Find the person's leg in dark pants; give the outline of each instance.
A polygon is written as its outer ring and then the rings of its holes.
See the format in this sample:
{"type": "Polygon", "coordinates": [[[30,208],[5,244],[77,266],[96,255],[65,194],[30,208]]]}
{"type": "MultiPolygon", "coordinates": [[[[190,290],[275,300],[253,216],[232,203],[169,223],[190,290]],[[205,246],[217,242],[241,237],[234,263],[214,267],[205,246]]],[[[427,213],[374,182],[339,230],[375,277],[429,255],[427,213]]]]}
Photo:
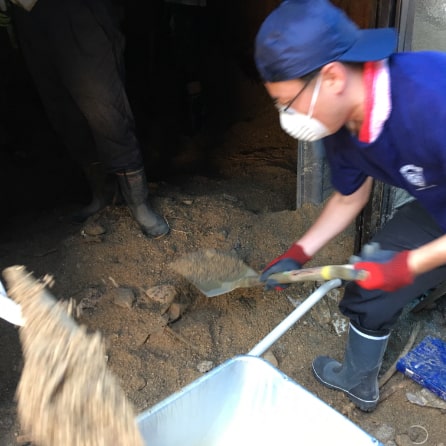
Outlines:
{"type": "MultiPolygon", "coordinates": [[[[391,293],[387,293],[379,290],[368,291],[353,283],[349,283],[346,287],[343,299],[340,303],[340,311],[361,327],[370,330],[390,330],[397,320],[405,306],[428,290],[434,288],[446,278],[446,265],[414,278],[414,283],[391,293]]],[[[379,243],[382,250],[400,251],[415,249],[445,234],[444,232],[417,201],[413,201],[402,207],[387,224],[370,241],[379,243]]]]}
{"type": "MultiPolygon", "coordinates": [[[[147,181],[144,174],[141,148],[136,137],[134,120],[124,87],[123,52],[123,38],[112,15],[111,5],[106,0],[91,2],[80,0],[40,0],[19,26],[25,33],[29,31],[24,20],[32,23],[37,31],[44,31],[40,44],[46,44],[57,78],[87,123],[95,149],[95,154],[104,164],[108,172],[117,174],[126,201],[135,219],[139,224],[145,235],[157,237],[169,233],[169,227],[163,218],[152,210],[148,201],[147,181]],[[124,178],[132,177],[134,181],[123,181],[124,178]],[[139,188],[131,189],[136,183],[139,188]]],[[[64,122],[58,126],[63,130],[72,129],[78,122],[67,122],[68,116],[58,116],[64,122]]],[[[33,64],[39,64],[30,56],[29,61],[33,64]]],[[[40,95],[46,96],[46,89],[40,95]]],[[[41,70],[38,66],[33,72],[41,70]]],[[[28,36],[31,42],[33,36],[28,36]]],[[[77,149],[84,151],[82,147],[77,149]]]]}
{"type": "Polygon", "coordinates": [[[103,163],[99,161],[93,136],[87,120],[73,99],[68,89],[64,83],[53,53],[53,46],[46,33],[46,23],[52,19],[51,13],[43,19],[35,18],[35,13],[30,13],[18,7],[13,7],[14,22],[20,45],[21,50],[46,112],[48,118],[53,128],[67,149],[71,157],[82,169],[92,192],[92,200],[87,206],[81,209],[72,216],[74,222],[81,222],[112,202],[114,189],[112,181],[106,181],[107,174],[103,163]]]}
{"type": "MultiPolygon", "coordinates": [[[[446,278],[446,265],[417,277],[413,284],[391,293],[375,290],[369,291],[360,287],[355,283],[349,283],[346,287],[343,299],[340,303],[340,311],[350,319],[350,328],[343,364],[326,356],[317,357],[313,362],[313,371],[317,379],[326,386],[343,391],[361,410],[368,411],[374,410],[378,402],[379,394],[377,379],[390,332],[405,306],[426,291],[435,287],[446,278]]],[[[381,249],[386,250],[399,251],[415,249],[443,235],[443,231],[417,202],[413,201],[403,206],[372,240],[380,244],[381,249]]]]}

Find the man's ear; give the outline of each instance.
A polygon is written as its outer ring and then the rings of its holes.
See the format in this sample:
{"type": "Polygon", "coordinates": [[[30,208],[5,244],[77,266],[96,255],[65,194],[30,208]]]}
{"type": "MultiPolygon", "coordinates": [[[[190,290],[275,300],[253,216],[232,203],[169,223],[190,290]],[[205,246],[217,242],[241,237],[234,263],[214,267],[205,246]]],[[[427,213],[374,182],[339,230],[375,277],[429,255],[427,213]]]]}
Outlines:
{"type": "Polygon", "coordinates": [[[328,88],[330,88],[333,94],[339,94],[343,92],[346,87],[348,75],[348,71],[345,65],[340,62],[335,61],[328,64],[324,66],[321,70],[321,75],[323,76],[323,80],[328,88]]]}

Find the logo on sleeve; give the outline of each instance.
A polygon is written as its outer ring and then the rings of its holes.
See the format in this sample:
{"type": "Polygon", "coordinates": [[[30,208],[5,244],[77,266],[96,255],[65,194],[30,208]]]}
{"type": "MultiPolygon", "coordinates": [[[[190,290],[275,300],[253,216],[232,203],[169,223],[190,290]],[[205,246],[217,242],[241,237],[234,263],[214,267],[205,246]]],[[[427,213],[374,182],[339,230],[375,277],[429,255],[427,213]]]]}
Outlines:
{"type": "Polygon", "coordinates": [[[437,185],[427,185],[423,172],[423,168],[412,164],[408,164],[401,167],[400,172],[407,182],[417,187],[417,190],[427,189],[428,188],[434,187],[437,185]]]}

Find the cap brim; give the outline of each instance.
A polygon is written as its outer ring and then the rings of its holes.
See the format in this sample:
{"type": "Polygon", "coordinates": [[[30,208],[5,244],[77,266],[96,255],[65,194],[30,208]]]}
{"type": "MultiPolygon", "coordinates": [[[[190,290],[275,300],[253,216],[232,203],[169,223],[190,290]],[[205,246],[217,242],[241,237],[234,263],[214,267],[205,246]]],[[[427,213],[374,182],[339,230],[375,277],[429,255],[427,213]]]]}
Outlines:
{"type": "Polygon", "coordinates": [[[358,38],[353,46],[338,58],[339,61],[352,62],[362,62],[378,60],[389,57],[395,51],[397,44],[397,36],[396,31],[392,28],[377,28],[373,29],[362,29],[358,34],[358,38]]]}

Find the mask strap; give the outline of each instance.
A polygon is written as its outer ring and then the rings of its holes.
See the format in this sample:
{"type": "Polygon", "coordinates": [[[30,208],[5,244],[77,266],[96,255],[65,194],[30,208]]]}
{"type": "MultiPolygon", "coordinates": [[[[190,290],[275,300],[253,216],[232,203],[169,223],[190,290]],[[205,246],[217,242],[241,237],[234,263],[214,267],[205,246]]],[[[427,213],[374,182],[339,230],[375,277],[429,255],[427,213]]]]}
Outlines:
{"type": "Polygon", "coordinates": [[[312,98],[311,100],[309,109],[308,114],[307,116],[310,118],[312,117],[314,109],[319,93],[321,86],[321,76],[319,73],[316,83],[315,88],[313,92],[312,98]]]}

